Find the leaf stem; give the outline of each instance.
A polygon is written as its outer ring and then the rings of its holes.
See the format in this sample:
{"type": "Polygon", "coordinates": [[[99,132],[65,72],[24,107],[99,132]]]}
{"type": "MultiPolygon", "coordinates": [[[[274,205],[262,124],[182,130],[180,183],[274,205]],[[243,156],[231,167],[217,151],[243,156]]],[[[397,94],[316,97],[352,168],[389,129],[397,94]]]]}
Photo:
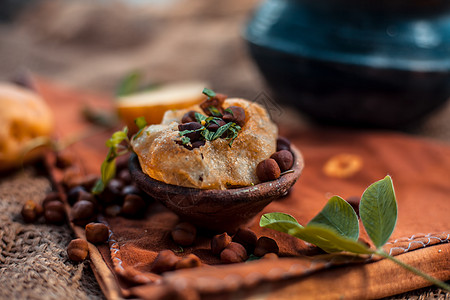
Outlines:
{"type": "Polygon", "coordinates": [[[388,259],[404,268],[413,273],[424,278],[425,279],[437,286],[448,291],[450,291],[450,285],[435,278],[429,275],[410,265],[406,264],[392,256],[388,254],[382,250],[379,250],[375,252],[375,253],[387,259],[388,259]]]}

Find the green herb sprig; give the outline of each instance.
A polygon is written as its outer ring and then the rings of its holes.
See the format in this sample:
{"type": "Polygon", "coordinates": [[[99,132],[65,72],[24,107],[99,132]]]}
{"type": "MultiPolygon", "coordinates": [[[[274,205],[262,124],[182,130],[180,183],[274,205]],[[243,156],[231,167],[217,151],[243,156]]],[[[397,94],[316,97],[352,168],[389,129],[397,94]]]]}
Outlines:
{"type": "Polygon", "coordinates": [[[295,218],[290,215],[278,212],[265,214],[260,218],[260,226],[272,229],[289,234],[319,247],[329,253],[340,252],[344,251],[356,254],[378,255],[394,262],[406,269],[442,288],[450,291],[449,285],[413,267],[402,262],[385,252],[382,248],[390,237],[395,227],[397,219],[397,204],[392,180],[389,175],[383,179],[372,184],[365,190],[361,198],[359,209],[361,221],[366,231],[376,248],[372,249],[358,241],[359,229],[358,217],[350,204],[340,197],[336,196],[332,197],[321,211],[305,226],[300,225],[295,218]]]}
{"type": "Polygon", "coordinates": [[[218,120],[222,120],[220,118],[213,116],[208,117],[196,112],[195,117],[198,123],[202,124],[201,128],[193,130],[188,130],[180,131],[179,134],[183,145],[190,143],[190,138],[185,135],[195,132],[199,132],[205,141],[213,141],[219,138],[224,134],[226,134],[225,139],[230,141],[228,145],[231,147],[238,134],[241,129],[240,126],[233,122],[226,123],[225,125],[219,127],[216,132],[206,129],[212,123],[219,125],[218,120]]]}
{"type": "MultiPolygon", "coordinates": [[[[106,145],[109,149],[106,157],[101,166],[101,177],[96,183],[92,189],[92,194],[99,194],[103,191],[110,180],[115,177],[116,173],[116,161],[117,157],[124,155],[132,151],[132,149],[128,135],[128,128],[125,126],[121,131],[117,131],[112,134],[111,138],[106,141],[106,145]]],[[[132,140],[136,139],[140,135],[147,124],[144,117],[139,118],[135,119],[135,123],[140,130],[132,137],[132,140]]]]}
{"type": "Polygon", "coordinates": [[[209,98],[212,98],[216,96],[216,94],[213,90],[206,88],[204,88],[202,92],[204,94],[209,98]]]}

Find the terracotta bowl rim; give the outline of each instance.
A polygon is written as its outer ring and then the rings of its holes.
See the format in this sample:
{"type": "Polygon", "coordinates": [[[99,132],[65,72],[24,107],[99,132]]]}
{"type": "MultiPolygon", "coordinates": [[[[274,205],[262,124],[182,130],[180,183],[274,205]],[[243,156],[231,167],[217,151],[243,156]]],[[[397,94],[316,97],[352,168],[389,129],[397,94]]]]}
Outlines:
{"type": "MultiPolygon", "coordinates": [[[[229,197],[237,194],[246,195],[250,198],[255,198],[251,195],[256,193],[256,198],[263,196],[268,193],[268,196],[274,196],[271,194],[276,193],[275,189],[288,185],[293,186],[300,176],[304,167],[304,160],[302,154],[295,146],[291,146],[291,151],[294,156],[294,163],[291,169],[294,172],[287,173],[272,181],[264,182],[249,186],[237,188],[225,189],[201,189],[174,185],[165,183],[152,178],[142,171],[137,155],[133,152],[129,159],[129,168],[134,179],[138,175],[142,180],[134,180],[140,187],[146,183],[151,189],[158,188],[169,192],[172,194],[178,194],[183,195],[187,194],[194,195],[200,195],[201,193],[202,198],[220,198],[220,201],[224,201],[224,197],[229,197]]],[[[144,188],[144,192],[148,192],[144,188]]]]}

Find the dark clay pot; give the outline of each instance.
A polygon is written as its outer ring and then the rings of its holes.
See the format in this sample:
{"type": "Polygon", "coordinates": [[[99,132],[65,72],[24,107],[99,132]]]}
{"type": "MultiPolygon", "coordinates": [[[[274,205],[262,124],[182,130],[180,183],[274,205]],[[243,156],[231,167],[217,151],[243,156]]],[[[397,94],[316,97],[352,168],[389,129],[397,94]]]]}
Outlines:
{"type": "Polygon", "coordinates": [[[153,179],[146,174],[142,172],[137,156],[134,153],[130,158],[129,167],[132,178],[139,188],[154,198],[176,214],[183,220],[194,224],[201,229],[222,232],[234,232],[238,227],[247,223],[253,219],[262,209],[275,199],[285,196],[300,176],[304,165],[302,156],[299,151],[292,147],[292,151],[294,155],[295,162],[292,168],[293,172],[283,175],[277,180],[262,183],[252,186],[240,188],[221,190],[209,190],[190,188],[167,184],[153,179]]]}
{"type": "Polygon", "coordinates": [[[336,125],[393,128],[401,128],[416,124],[446,101],[450,95],[450,1],[399,0],[395,1],[323,0],[268,0],[261,5],[246,28],[245,35],[251,54],[279,101],[297,107],[300,111],[319,122],[336,125]]]}

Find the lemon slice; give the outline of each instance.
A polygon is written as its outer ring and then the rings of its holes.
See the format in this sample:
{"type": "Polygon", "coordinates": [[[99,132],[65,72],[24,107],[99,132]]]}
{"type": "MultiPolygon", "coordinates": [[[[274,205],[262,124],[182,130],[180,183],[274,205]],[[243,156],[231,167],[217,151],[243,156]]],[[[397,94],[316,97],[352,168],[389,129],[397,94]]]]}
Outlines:
{"type": "Polygon", "coordinates": [[[116,103],[119,116],[129,128],[132,133],[137,130],[134,120],[139,117],[145,117],[147,124],[157,124],[161,123],[164,113],[168,110],[184,109],[202,102],[205,98],[201,91],[208,85],[202,82],[187,82],[183,83],[169,84],[151,90],[120,97],[116,103]]]}

